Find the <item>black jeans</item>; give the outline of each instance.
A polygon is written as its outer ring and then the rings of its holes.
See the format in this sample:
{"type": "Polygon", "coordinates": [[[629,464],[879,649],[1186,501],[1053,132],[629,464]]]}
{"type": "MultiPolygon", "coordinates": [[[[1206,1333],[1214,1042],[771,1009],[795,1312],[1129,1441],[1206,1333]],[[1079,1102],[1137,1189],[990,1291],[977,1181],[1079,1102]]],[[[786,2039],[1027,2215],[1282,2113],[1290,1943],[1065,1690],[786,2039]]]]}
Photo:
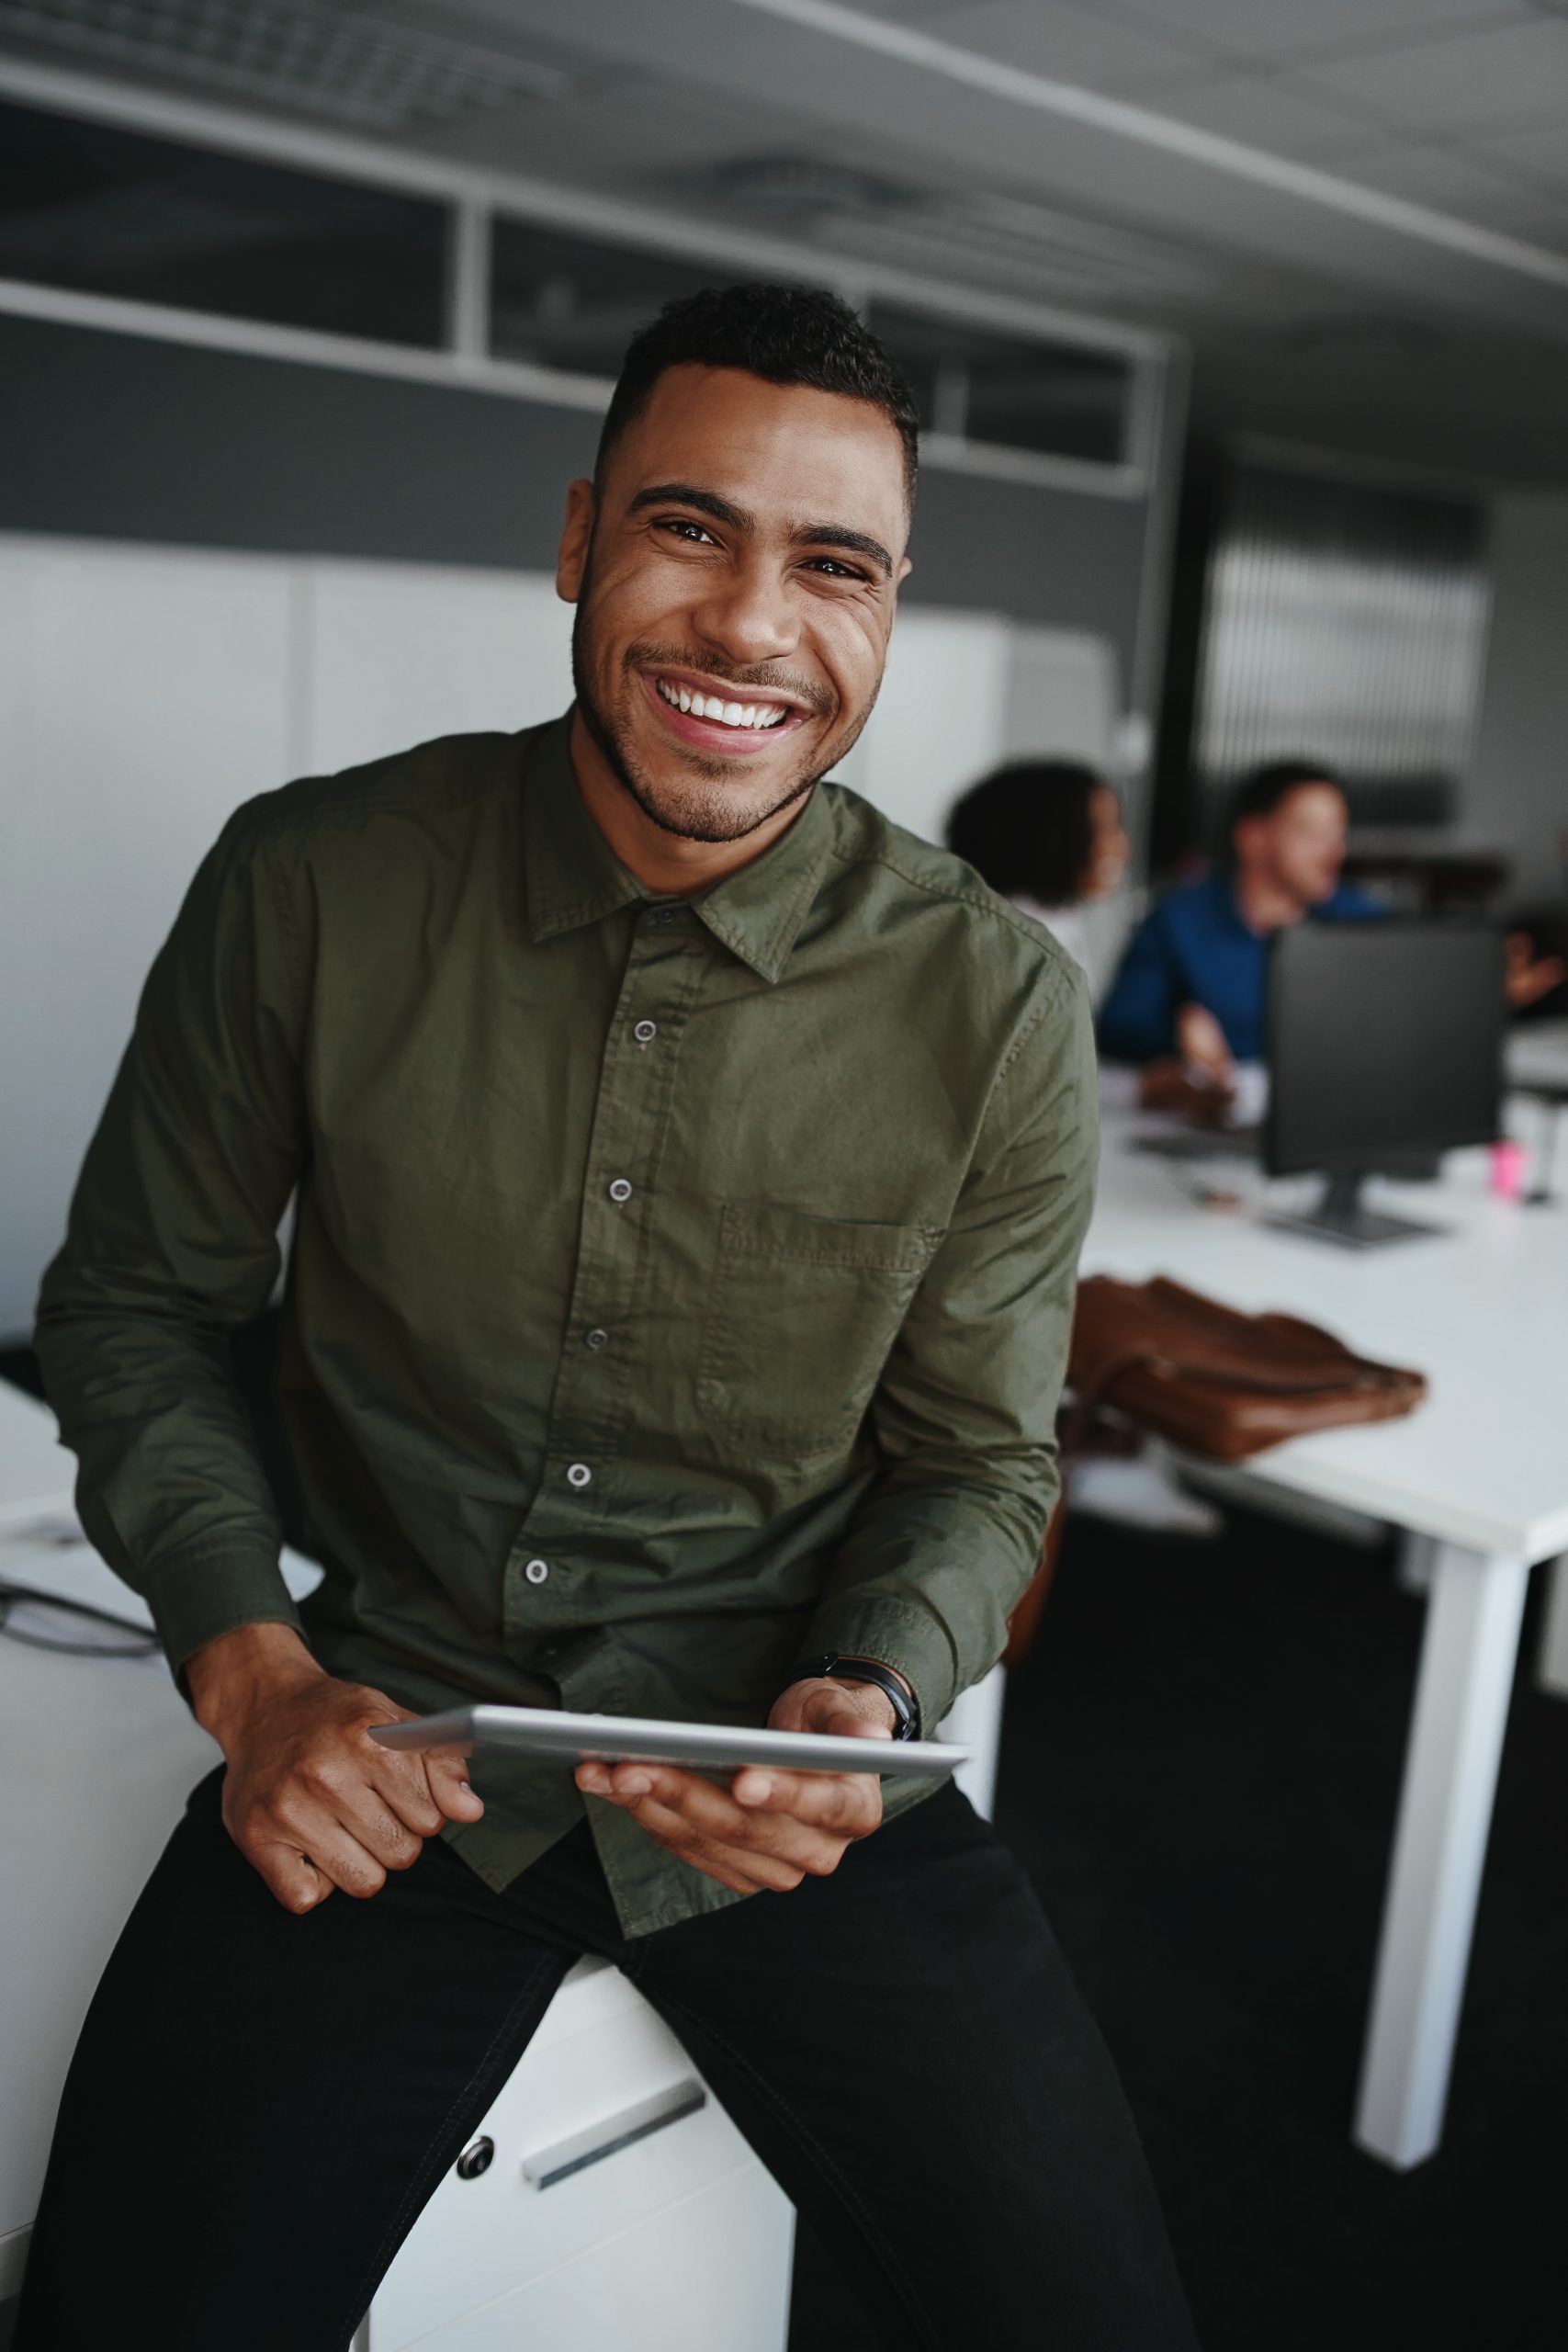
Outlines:
{"type": "Polygon", "coordinates": [[[626,1973],[682,2041],[718,2098],[852,2281],[888,2345],[946,2352],[1192,2352],[1194,2340],[1140,2148],[1114,2073],[1020,1868],[951,1785],[849,1850],[838,1873],[631,1941],[622,1935],[585,1826],[497,1895],[439,1840],[367,1903],[337,1894],[301,1919],[278,1906],[221,1827],[218,1772],[200,1783],[127,1926],[92,2005],[66,2086],[22,2298],[15,2352],[85,2352],[90,2346],[147,2343],[177,2352],[342,2352],[404,2234],[515,2064],[574,1956],[605,1954],[626,1973]]]}

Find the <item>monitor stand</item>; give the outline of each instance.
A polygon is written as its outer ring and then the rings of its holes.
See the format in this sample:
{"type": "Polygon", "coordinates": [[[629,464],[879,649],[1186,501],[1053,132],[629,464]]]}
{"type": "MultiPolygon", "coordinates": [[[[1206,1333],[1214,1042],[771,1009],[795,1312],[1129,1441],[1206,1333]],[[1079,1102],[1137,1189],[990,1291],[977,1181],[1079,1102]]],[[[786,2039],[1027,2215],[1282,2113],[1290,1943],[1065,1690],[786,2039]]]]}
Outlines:
{"type": "Polygon", "coordinates": [[[1359,1194],[1367,1170],[1329,1177],[1321,1198],[1313,1208],[1293,1212],[1272,1210],[1263,1220],[1270,1227],[1298,1233],[1344,1248],[1361,1249],[1447,1231],[1444,1226],[1413,1220],[1368,1208],[1361,1204],[1359,1194]]]}

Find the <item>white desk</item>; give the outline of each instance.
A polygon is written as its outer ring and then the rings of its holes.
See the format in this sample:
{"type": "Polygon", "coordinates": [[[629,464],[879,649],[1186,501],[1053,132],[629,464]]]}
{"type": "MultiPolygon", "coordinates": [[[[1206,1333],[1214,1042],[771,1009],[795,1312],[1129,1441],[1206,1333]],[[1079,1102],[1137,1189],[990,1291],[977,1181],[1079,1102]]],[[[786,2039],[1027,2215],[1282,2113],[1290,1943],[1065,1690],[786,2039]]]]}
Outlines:
{"type": "MultiPolygon", "coordinates": [[[[1303,1438],[1247,1465],[1258,1480],[1369,1512],[1404,1530],[1427,1551],[1430,1570],[1427,1614],[1356,2112],[1357,2141],[1397,2167],[1416,2165],[1438,2145],[1530,1565],[1568,1552],[1568,1206],[1523,1207],[1489,1194],[1485,1152],[1454,1155],[1441,1185],[1375,1185],[1372,1195],[1401,1214],[1449,1226],[1451,1231],[1359,1253],[1266,1228],[1258,1218],[1261,1200],[1309,1199],[1315,1186],[1293,1181],[1270,1186],[1244,1160],[1171,1163],[1128,1148],[1136,1116],[1108,1116],[1099,1201],[1083,1268],[1136,1280],[1163,1272],[1250,1312],[1273,1306],[1325,1324],[1364,1353],[1423,1369],[1432,1384],[1428,1400],[1407,1420],[1303,1438]],[[1245,1205],[1228,1214],[1194,1204],[1192,1186],[1238,1192],[1245,1205]]],[[[1568,1695],[1568,1575],[1557,1571],[1542,1664],[1542,1680],[1568,1695]]]]}
{"type": "Polygon", "coordinates": [[[71,1510],[75,1472],[74,1457],[59,1443],[53,1416],[9,1383],[0,1379],[0,1530],[11,1522],[36,1518],[48,1510],[71,1510]]]}
{"type": "Polygon", "coordinates": [[[1568,1020],[1554,1020],[1523,1024],[1510,1032],[1506,1048],[1507,1069],[1512,1083],[1519,1088],[1537,1084],[1568,1089],[1568,1020]]]}

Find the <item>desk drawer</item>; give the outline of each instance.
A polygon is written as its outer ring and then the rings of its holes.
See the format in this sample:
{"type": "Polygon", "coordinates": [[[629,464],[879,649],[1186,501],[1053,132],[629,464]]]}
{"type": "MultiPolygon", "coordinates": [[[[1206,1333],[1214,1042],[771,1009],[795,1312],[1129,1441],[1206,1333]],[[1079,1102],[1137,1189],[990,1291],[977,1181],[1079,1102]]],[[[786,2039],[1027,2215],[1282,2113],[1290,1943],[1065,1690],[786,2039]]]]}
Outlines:
{"type": "Polygon", "coordinates": [[[495,2144],[489,2168],[470,2180],[447,2172],[388,2273],[368,2314],[368,2352],[395,2352],[661,2211],[741,2168],[761,2169],[673,2036],[624,1979],[607,1969],[565,1984],[538,2034],[474,2134],[495,2144]]]}
{"type": "Polygon", "coordinates": [[[785,2352],[794,2222],[787,2201],[761,2167],[750,2162],[719,2181],[547,2271],[529,2283],[419,2340],[416,2352],[785,2352]]]}

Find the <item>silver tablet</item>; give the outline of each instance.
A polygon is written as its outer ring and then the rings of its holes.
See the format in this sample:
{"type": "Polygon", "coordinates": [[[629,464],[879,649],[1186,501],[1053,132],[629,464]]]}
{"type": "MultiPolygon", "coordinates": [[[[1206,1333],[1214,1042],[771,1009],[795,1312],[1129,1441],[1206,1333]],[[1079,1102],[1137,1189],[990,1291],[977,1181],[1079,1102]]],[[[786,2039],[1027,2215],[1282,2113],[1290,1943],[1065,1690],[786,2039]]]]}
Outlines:
{"type": "Polygon", "coordinates": [[[495,1749],[571,1760],[663,1762],[710,1771],[766,1765],[798,1770],[874,1772],[890,1776],[947,1774],[970,1758],[972,1749],[946,1743],[873,1739],[482,1704],[371,1728],[370,1737],[389,1747],[495,1749]]]}

